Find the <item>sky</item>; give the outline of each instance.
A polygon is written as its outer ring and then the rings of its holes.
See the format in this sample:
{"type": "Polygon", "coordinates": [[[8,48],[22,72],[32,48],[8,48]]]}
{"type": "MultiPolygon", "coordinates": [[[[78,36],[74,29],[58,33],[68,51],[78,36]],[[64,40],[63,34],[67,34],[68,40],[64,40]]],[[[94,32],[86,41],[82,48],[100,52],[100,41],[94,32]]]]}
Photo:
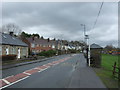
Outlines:
{"type": "Polygon", "coordinates": [[[4,25],[10,23],[14,23],[17,25],[24,31],[31,34],[33,33],[37,33],[41,36],[43,36],[46,38],[54,38],[67,40],[71,41],[72,40],[77,40],[79,41],[84,40],[84,27],[80,25],[82,24],[85,24],[86,28],[86,34],[89,35],[89,40],[90,44],[94,43],[98,44],[102,46],[111,45],[117,46],[118,42],[118,6],[117,2],[104,2],[100,15],[94,28],[93,27],[95,21],[101,5],[101,2],[6,2],[2,3],[2,25],[4,25]]]}

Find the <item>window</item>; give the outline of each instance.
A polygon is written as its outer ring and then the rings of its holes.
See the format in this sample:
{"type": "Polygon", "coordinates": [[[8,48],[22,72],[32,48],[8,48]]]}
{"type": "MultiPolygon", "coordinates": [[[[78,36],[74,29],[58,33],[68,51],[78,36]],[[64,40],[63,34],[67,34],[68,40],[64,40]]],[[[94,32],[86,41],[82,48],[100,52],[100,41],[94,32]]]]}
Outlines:
{"type": "Polygon", "coordinates": [[[43,47],[46,47],[46,45],[43,45],[43,47]]]}
{"type": "Polygon", "coordinates": [[[37,47],[39,47],[39,44],[37,44],[37,47]]]}
{"type": "Polygon", "coordinates": [[[52,44],[52,48],[55,48],[54,44],[53,46],[52,44]]]}
{"type": "Polygon", "coordinates": [[[0,46],[0,55],[2,55],[2,46],[0,46]]]}
{"type": "Polygon", "coordinates": [[[31,44],[31,47],[34,48],[35,46],[35,44],[31,44]]]}
{"type": "Polygon", "coordinates": [[[16,48],[12,47],[12,54],[15,54],[15,49],[16,48]]]}

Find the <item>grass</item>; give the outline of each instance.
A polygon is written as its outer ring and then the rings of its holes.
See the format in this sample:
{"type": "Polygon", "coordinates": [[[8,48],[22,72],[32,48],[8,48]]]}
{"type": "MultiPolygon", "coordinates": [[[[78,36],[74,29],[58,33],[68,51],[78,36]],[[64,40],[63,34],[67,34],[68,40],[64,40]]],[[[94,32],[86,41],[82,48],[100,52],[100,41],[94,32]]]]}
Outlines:
{"type": "Polygon", "coordinates": [[[113,67],[111,67],[115,64],[113,63],[116,62],[118,67],[118,56],[114,55],[102,54],[102,59],[101,68],[94,68],[94,69],[97,74],[101,79],[108,89],[109,88],[118,88],[118,80],[113,77],[112,73],[113,67]]]}

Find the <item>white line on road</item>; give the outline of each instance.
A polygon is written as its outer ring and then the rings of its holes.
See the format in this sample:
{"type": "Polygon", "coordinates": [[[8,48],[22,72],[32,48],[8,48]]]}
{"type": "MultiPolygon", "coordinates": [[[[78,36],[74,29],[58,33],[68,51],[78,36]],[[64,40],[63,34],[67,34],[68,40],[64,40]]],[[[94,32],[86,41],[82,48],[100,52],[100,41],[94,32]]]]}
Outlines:
{"type": "Polygon", "coordinates": [[[10,83],[10,84],[0,88],[0,90],[7,87],[12,85],[25,79],[29,77],[30,76],[27,76],[23,78],[16,81],[12,83],[10,83]]]}
{"type": "MultiPolygon", "coordinates": [[[[27,78],[30,76],[27,76],[23,78],[11,83],[4,79],[6,79],[10,77],[15,76],[13,75],[11,76],[9,76],[1,80],[3,80],[7,85],[8,83],[8,85],[1,87],[0,90],[7,87],[12,85],[27,78]]],[[[41,69],[41,70],[39,68],[33,68],[36,69],[40,70],[40,71],[37,72],[41,72],[51,67],[52,66],[48,66],[46,65],[48,64],[42,66],[47,66],[45,69],[41,69]]],[[[34,69],[30,69],[23,72],[23,73],[27,75],[33,75],[31,74],[26,72],[34,69]]],[[[50,64],[53,66],[59,64],[61,62],[53,64],[51,63],[47,63],[50,64]]],[[[63,61],[62,61],[63,63],[66,59],[63,61]]],[[[67,59],[69,59],[68,57],[67,59]]]]}
{"type": "Polygon", "coordinates": [[[39,71],[37,72],[41,72],[49,68],[44,68],[46,69],[42,69],[39,71]]]}
{"type": "Polygon", "coordinates": [[[10,84],[10,82],[6,81],[8,80],[2,79],[6,84],[10,84]]]}
{"type": "Polygon", "coordinates": [[[30,73],[22,72],[27,75],[32,75],[30,73]]]}

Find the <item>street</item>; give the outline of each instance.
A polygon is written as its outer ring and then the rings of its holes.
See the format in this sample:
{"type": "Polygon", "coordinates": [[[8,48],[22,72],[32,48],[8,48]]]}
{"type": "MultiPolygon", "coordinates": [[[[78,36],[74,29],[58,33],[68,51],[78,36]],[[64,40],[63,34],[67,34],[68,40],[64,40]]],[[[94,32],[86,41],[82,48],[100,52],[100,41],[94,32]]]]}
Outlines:
{"type": "Polygon", "coordinates": [[[105,88],[105,87],[99,78],[100,77],[97,77],[95,73],[92,69],[87,66],[86,65],[86,61],[83,55],[84,54],[75,54],[69,55],[70,54],[66,55],[56,56],[49,60],[37,63],[30,64],[17,67],[4,70],[3,71],[3,78],[2,80],[3,84],[2,88],[105,88]]]}

